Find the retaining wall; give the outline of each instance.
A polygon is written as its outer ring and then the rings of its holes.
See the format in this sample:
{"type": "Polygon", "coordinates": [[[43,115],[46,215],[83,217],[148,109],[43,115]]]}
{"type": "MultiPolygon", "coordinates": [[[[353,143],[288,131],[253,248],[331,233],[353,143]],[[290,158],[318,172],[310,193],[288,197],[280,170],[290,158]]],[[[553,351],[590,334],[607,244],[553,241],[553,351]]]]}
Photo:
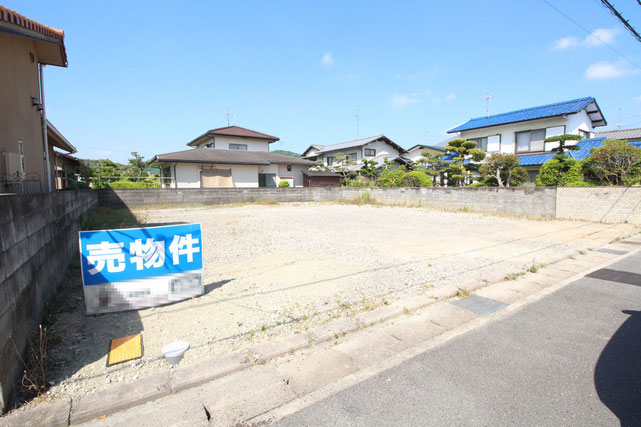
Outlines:
{"type": "Polygon", "coordinates": [[[99,205],[117,208],[136,208],[234,203],[249,203],[261,200],[271,200],[279,202],[298,202],[352,200],[368,193],[370,197],[384,203],[450,209],[468,209],[474,211],[501,212],[554,217],[556,210],[556,189],[544,187],[512,188],[449,188],[445,187],[427,188],[373,188],[310,187],[306,188],[192,189],[115,189],[99,191],[99,205]]]}
{"type": "Polygon", "coordinates": [[[557,206],[556,217],[608,223],[627,223],[641,225],[641,187],[636,186],[632,187],[557,187],[557,206]]]}
{"type": "Polygon", "coordinates": [[[12,337],[16,345],[21,352],[26,348],[27,340],[39,324],[44,306],[63,276],[70,260],[77,252],[80,217],[95,205],[98,199],[96,192],[86,190],[27,195],[0,195],[0,407],[5,410],[16,378],[24,370],[8,337],[12,337]]]}

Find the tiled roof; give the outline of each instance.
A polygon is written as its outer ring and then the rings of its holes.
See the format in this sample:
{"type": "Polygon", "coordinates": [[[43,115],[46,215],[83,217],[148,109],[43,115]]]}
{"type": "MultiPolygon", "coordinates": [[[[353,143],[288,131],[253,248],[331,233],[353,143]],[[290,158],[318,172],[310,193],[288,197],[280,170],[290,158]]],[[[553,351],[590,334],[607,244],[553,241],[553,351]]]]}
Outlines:
{"type": "Polygon", "coordinates": [[[6,8],[0,5],[0,21],[4,21],[21,27],[44,35],[62,40],[64,40],[64,31],[43,25],[20,14],[12,10],[6,8]]]}
{"type": "Polygon", "coordinates": [[[593,96],[578,99],[540,106],[484,117],[473,118],[466,122],[447,131],[451,133],[512,123],[576,113],[584,109],[589,109],[589,113],[593,126],[602,126],[607,124],[593,96]]]}
{"type": "Polygon", "coordinates": [[[375,136],[364,138],[354,140],[325,146],[320,150],[318,152],[319,154],[334,151],[350,148],[360,147],[368,144],[375,141],[382,140],[394,147],[402,153],[407,151],[401,147],[382,134],[375,136]]]}
{"type": "Polygon", "coordinates": [[[210,130],[191,141],[186,145],[193,146],[198,144],[203,138],[208,137],[217,136],[215,135],[237,137],[266,140],[271,143],[279,140],[280,138],[238,126],[228,126],[210,130]]]}
{"type": "Polygon", "coordinates": [[[264,139],[274,141],[278,141],[280,138],[238,126],[229,126],[211,130],[206,133],[213,135],[235,136],[240,137],[249,138],[264,139]]]}
{"type": "Polygon", "coordinates": [[[340,177],[340,175],[334,172],[330,171],[302,171],[302,174],[309,177],[340,177]]]}
{"type": "Polygon", "coordinates": [[[208,163],[227,164],[256,165],[261,165],[266,166],[272,164],[292,164],[312,166],[317,164],[304,159],[268,152],[201,148],[157,155],[155,159],[160,162],[208,163]]]}
{"type": "Polygon", "coordinates": [[[610,139],[628,140],[629,139],[641,139],[641,128],[630,128],[628,129],[620,129],[607,131],[595,132],[595,136],[601,136],[610,139]]]}
{"type": "MultiPolygon", "coordinates": [[[[567,154],[568,156],[581,161],[591,155],[590,149],[600,147],[605,138],[603,137],[596,138],[582,139],[576,145],[580,147],[578,150],[569,151],[567,154]]],[[[557,154],[555,151],[550,153],[526,154],[519,155],[519,164],[522,166],[542,165],[543,164],[552,158],[557,154]]]]}
{"type": "Polygon", "coordinates": [[[418,144],[412,147],[407,150],[408,152],[412,151],[416,149],[420,149],[422,150],[426,149],[430,149],[438,151],[445,152],[444,147],[435,146],[418,144]]]}

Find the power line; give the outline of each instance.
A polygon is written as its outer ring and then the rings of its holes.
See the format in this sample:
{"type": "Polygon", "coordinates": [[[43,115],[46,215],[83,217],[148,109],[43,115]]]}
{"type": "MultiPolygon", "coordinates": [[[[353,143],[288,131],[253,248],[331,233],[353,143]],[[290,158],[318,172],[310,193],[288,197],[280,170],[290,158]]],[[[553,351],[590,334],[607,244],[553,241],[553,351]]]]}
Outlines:
{"type": "Polygon", "coordinates": [[[604,45],[620,56],[628,62],[637,68],[641,70],[641,66],[629,59],[620,52],[613,47],[602,40],[572,18],[557,8],[546,0],[541,0],[546,4],[552,8],[572,22],[587,33],[599,41],[604,45]]]}
{"type": "MultiPolygon", "coordinates": [[[[628,20],[625,20],[623,17],[614,7],[608,0],[601,0],[601,2],[613,15],[619,19],[628,30],[637,40],[637,41],[641,42],[641,35],[630,25],[628,20]]],[[[641,4],[641,0],[638,0],[640,5],[641,4]]]]}

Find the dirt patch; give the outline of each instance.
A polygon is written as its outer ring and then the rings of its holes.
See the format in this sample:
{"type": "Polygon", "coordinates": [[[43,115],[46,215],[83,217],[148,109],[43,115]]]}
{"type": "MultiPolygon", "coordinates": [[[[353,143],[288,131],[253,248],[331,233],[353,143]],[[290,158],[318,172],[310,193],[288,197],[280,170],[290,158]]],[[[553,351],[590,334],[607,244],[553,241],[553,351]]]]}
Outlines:
{"type": "Polygon", "coordinates": [[[78,398],[110,384],[126,382],[171,369],[161,356],[161,347],[174,340],[185,340],[192,344],[180,366],[192,364],[276,336],[300,332],[337,317],[348,316],[407,297],[429,295],[446,286],[464,287],[491,278],[497,278],[607,243],[616,237],[631,234],[633,226],[550,220],[542,221],[468,213],[451,213],[419,208],[302,203],[270,206],[246,206],[136,211],[137,219],[150,224],[193,222],[202,224],[205,294],[201,297],[162,307],[93,317],[85,315],[79,271],[73,272],[64,287],[65,303],[51,328],[58,339],[50,348],[50,380],[55,384],[38,401],[69,397],[78,398]],[[145,352],[142,359],[106,368],[108,340],[143,332],[145,352]]]}

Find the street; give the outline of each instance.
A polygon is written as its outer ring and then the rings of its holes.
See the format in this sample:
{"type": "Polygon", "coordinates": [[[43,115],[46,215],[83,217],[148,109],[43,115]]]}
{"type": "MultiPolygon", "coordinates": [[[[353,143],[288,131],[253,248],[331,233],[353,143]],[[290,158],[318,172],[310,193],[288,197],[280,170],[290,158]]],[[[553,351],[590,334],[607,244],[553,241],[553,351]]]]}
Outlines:
{"type": "Polygon", "coordinates": [[[365,381],[309,406],[281,420],[280,425],[597,425],[641,425],[641,254],[637,253],[579,280],[499,321],[489,323],[365,381]]]}

